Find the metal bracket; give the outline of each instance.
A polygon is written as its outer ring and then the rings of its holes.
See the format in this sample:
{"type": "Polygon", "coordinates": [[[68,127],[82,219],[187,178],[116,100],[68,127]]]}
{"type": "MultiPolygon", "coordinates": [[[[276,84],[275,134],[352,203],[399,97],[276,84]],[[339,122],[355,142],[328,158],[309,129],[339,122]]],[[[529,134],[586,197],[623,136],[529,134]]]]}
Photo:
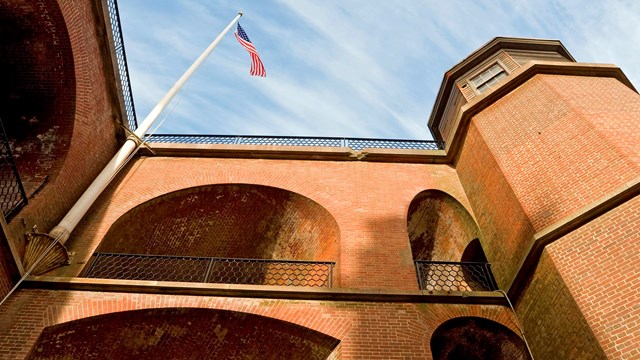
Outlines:
{"type": "Polygon", "coordinates": [[[145,141],[133,132],[131,131],[127,128],[122,125],[120,126],[124,129],[128,136],[128,138],[133,138],[133,139],[138,145],[142,145],[146,148],[154,155],[156,155],[156,153],[146,141],[145,141]]]}

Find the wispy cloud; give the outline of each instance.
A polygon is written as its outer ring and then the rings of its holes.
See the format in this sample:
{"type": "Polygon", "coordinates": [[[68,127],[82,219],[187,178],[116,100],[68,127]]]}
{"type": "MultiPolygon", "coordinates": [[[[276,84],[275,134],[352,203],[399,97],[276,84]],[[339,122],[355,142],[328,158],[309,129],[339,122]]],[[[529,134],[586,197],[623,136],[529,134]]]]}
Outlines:
{"type": "Polygon", "coordinates": [[[155,1],[129,0],[120,2],[120,6],[134,94],[139,117],[144,117],[170,86],[239,10],[245,10],[243,25],[264,59],[268,74],[266,79],[248,77],[249,59],[245,51],[229,35],[188,85],[160,132],[227,134],[262,134],[406,138],[428,138],[427,121],[444,72],[477,48],[496,36],[514,36],[561,39],[579,61],[617,63],[634,82],[640,78],[640,69],[637,60],[640,51],[634,40],[640,38],[640,2],[614,1],[586,4],[580,0],[460,1],[413,1],[327,0],[229,1],[217,0],[155,1]]]}

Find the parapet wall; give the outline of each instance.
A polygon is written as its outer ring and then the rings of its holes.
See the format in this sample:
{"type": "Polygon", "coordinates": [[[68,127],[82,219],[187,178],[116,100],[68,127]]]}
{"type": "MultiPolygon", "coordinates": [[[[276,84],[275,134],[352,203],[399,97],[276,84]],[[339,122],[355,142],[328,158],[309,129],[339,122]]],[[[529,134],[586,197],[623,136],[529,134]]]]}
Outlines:
{"type": "MultiPolygon", "coordinates": [[[[67,247],[76,254],[71,265],[52,272],[51,275],[77,276],[115,222],[135,207],[164,195],[189,188],[227,184],[246,184],[242,186],[271,187],[283,193],[298,194],[321,207],[335,220],[339,234],[337,245],[331,245],[326,255],[339,254],[337,261],[341,288],[417,290],[418,286],[407,227],[408,210],[412,200],[421,190],[436,189],[448,194],[464,205],[469,206],[455,171],[447,165],[433,165],[389,163],[240,159],[144,157],[136,160],[112,187],[96,203],[67,243],[67,247]]],[[[200,221],[203,214],[194,213],[184,221],[200,221]]],[[[131,248],[153,254],[154,248],[141,249],[138,243],[131,248]]],[[[241,240],[249,244],[260,239],[247,238],[241,240]]],[[[315,227],[308,224],[305,231],[312,232],[315,227]]],[[[190,224],[184,223],[183,228],[189,228],[190,224]]],[[[440,219],[445,224],[448,219],[440,219]]],[[[141,239],[149,234],[142,234],[141,239]]]]}
{"type": "MultiPolygon", "coordinates": [[[[217,332],[212,332],[210,337],[223,343],[227,333],[230,338],[238,334],[230,333],[254,328],[262,323],[253,320],[251,314],[261,315],[272,320],[283,320],[332,337],[340,341],[335,354],[328,359],[421,359],[430,358],[431,351],[429,341],[436,328],[449,319],[461,317],[479,317],[492,320],[502,325],[514,333],[519,334],[512,314],[507,307],[488,305],[466,305],[340,302],[336,301],[301,301],[149,294],[111,293],[83,291],[21,290],[6,306],[7,311],[0,314],[0,324],[7,324],[0,329],[0,356],[7,358],[24,358],[31,352],[33,358],[38,358],[38,349],[32,347],[45,327],[99,315],[113,315],[100,323],[106,326],[128,316],[127,310],[155,309],[169,311],[183,309],[213,309],[233,311],[246,320],[240,328],[220,322],[217,332]]],[[[138,352],[142,356],[155,345],[134,337],[125,339],[132,353],[138,352]]],[[[150,332],[157,335],[159,331],[166,331],[165,337],[170,338],[173,331],[190,331],[177,324],[175,328],[150,328],[150,332]]],[[[242,345],[249,350],[269,349],[269,342],[253,342],[242,345]]],[[[190,353],[192,344],[187,341],[168,350],[174,351],[184,346],[183,353],[190,353]]],[[[242,349],[227,348],[229,357],[242,349]]],[[[268,327],[258,329],[269,333],[276,328],[268,327]]],[[[278,334],[273,333],[265,338],[272,339],[278,334]]],[[[304,337],[304,333],[298,331],[297,336],[304,337]]],[[[76,329],[70,322],[68,329],[76,329]]],[[[137,332],[136,328],[132,325],[131,331],[137,332]]]]}

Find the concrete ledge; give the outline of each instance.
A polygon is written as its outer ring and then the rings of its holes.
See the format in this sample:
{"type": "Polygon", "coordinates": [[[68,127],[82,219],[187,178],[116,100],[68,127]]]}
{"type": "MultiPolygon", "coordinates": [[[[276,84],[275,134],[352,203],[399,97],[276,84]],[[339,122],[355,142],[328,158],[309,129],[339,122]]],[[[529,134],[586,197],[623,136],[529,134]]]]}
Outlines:
{"type": "Polygon", "coordinates": [[[447,163],[446,152],[443,150],[419,150],[397,149],[392,149],[366,148],[359,152],[358,159],[363,161],[382,162],[416,163],[447,163]]]}
{"type": "Polygon", "coordinates": [[[143,147],[140,153],[144,156],[191,157],[245,158],[264,159],[320,160],[331,161],[366,161],[412,163],[442,163],[446,161],[444,150],[379,149],[366,148],[361,151],[355,151],[347,147],[284,146],[268,145],[211,144],[156,143],[149,143],[153,152],[143,147]]]}
{"type": "Polygon", "coordinates": [[[498,305],[509,305],[501,293],[485,291],[461,292],[396,291],[363,289],[317,288],[319,289],[253,285],[215,284],[173,282],[98,279],[70,277],[36,276],[29,276],[23,284],[27,288],[65,290],[165,294],[230,297],[331,301],[382,302],[405,303],[479,304],[498,305]]]}

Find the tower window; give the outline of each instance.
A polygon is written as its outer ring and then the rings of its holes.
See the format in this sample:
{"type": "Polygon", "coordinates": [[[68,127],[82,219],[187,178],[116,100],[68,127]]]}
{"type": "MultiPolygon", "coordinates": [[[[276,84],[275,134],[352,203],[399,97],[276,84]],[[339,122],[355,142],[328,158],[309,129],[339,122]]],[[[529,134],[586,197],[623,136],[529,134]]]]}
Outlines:
{"type": "Polygon", "coordinates": [[[497,63],[495,63],[489,68],[470,80],[478,92],[481,93],[483,92],[497,83],[502,79],[507,76],[507,72],[497,63]]]}

